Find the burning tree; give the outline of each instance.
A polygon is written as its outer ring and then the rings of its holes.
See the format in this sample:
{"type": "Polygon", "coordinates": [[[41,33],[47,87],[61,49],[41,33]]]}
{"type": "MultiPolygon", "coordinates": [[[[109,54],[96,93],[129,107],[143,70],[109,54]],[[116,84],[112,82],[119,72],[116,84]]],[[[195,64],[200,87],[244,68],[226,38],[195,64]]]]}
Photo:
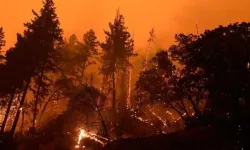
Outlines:
{"type": "Polygon", "coordinates": [[[112,83],[112,107],[114,111],[116,110],[116,106],[118,102],[116,101],[117,97],[117,94],[118,86],[122,88],[120,90],[119,92],[121,96],[119,97],[120,99],[119,104],[120,102],[120,107],[124,108],[126,107],[127,93],[126,83],[126,77],[128,77],[127,70],[128,72],[128,67],[132,66],[129,61],[130,56],[135,56],[135,55],[133,51],[134,46],[134,42],[130,34],[127,30],[127,27],[125,27],[124,17],[120,14],[118,9],[115,19],[113,23],[109,23],[109,25],[110,31],[105,31],[106,39],[105,43],[101,43],[101,47],[103,51],[103,54],[101,58],[102,62],[101,72],[104,76],[105,78],[109,79],[112,83]]]}
{"type": "MultiPolygon", "coordinates": [[[[26,29],[22,35],[17,33],[17,42],[14,48],[11,48],[6,54],[6,65],[5,63],[6,70],[6,81],[10,81],[9,83],[11,88],[10,92],[12,95],[10,99],[14,98],[16,93],[21,93],[22,96],[17,111],[12,127],[11,131],[12,135],[14,134],[25,99],[27,94],[31,86],[36,84],[35,89],[34,106],[33,123],[33,127],[35,127],[36,118],[37,114],[37,106],[41,99],[46,95],[48,91],[48,87],[51,82],[51,78],[47,74],[55,72],[59,54],[61,49],[62,39],[62,31],[59,27],[59,22],[55,10],[54,4],[52,0],[47,0],[43,3],[44,5],[39,14],[33,11],[35,17],[32,21],[25,24],[26,29]],[[7,77],[7,73],[11,73],[8,75],[7,77]]],[[[12,101],[11,99],[8,103],[11,105],[12,101]]]]}

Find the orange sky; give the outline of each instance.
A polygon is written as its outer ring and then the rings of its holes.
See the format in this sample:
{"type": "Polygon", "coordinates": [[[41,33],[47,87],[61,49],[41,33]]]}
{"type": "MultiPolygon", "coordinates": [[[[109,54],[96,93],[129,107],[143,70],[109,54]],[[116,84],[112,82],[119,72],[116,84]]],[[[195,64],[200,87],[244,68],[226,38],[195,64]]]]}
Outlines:
{"type": "MultiPolygon", "coordinates": [[[[103,41],[103,29],[108,29],[108,22],[113,20],[118,7],[124,15],[130,31],[134,33],[136,48],[141,48],[145,45],[148,38],[148,33],[150,29],[154,27],[156,32],[158,46],[167,46],[173,42],[174,33],[185,32],[196,32],[196,23],[198,23],[200,31],[213,28],[221,24],[225,25],[232,22],[241,21],[250,21],[250,0],[55,0],[58,15],[63,29],[66,36],[73,33],[80,37],[85,31],[91,28],[95,30],[99,39],[103,41]]],[[[31,9],[38,10],[42,5],[41,0],[0,0],[0,26],[2,26],[6,34],[7,46],[8,47],[12,46],[15,42],[17,32],[22,32],[23,28],[23,23],[28,21],[33,17],[32,14],[31,9]]]]}

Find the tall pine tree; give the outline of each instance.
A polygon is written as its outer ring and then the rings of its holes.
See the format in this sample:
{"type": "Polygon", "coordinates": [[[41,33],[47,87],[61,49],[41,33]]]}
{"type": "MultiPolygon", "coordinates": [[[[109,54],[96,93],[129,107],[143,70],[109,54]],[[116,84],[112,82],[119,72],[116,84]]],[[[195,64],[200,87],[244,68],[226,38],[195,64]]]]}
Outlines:
{"type": "Polygon", "coordinates": [[[6,42],[4,38],[5,37],[4,32],[2,27],[0,27],[0,63],[1,62],[3,58],[4,60],[4,56],[1,54],[2,52],[2,47],[6,46],[5,45],[5,41],[6,42]]]}
{"type": "MultiPolygon", "coordinates": [[[[57,71],[56,70],[57,63],[60,56],[61,49],[63,41],[62,34],[62,30],[59,26],[60,24],[58,18],[56,14],[53,0],[47,0],[43,2],[43,8],[41,9],[39,14],[33,11],[35,18],[29,22],[25,24],[26,29],[24,32],[24,36],[22,37],[23,41],[18,41],[16,45],[16,49],[18,44],[23,45],[20,51],[22,50],[26,52],[29,51],[28,57],[29,55],[28,63],[33,63],[32,67],[29,67],[30,74],[26,79],[26,83],[24,87],[24,92],[21,99],[19,108],[16,115],[11,131],[13,134],[14,132],[20,115],[20,111],[24,103],[28,88],[29,88],[32,80],[32,78],[36,86],[36,90],[34,94],[35,95],[34,102],[33,127],[35,127],[35,123],[37,115],[37,106],[40,98],[45,94],[48,89],[49,84],[51,81],[50,77],[46,74],[57,71]]],[[[21,62],[26,60],[20,59],[21,62]]],[[[16,56],[20,58],[20,55],[16,56]]],[[[20,54],[23,55],[24,53],[20,54]]]]}
{"type": "Polygon", "coordinates": [[[124,19],[123,15],[119,13],[118,9],[115,19],[113,23],[109,23],[109,25],[110,31],[105,31],[106,39],[104,43],[101,43],[101,47],[103,51],[102,62],[101,72],[104,76],[105,78],[109,78],[112,82],[112,106],[114,111],[116,108],[116,96],[117,98],[116,89],[116,82],[117,76],[115,75],[118,75],[123,76],[119,73],[123,72],[126,73],[127,69],[132,66],[129,61],[130,56],[135,56],[134,51],[133,53],[134,47],[134,42],[130,34],[127,30],[127,28],[125,25],[124,19]]]}
{"type": "MultiPolygon", "coordinates": [[[[11,107],[16,94],[18,93],[22,93],[22,101],[24,101],[28,88],[31,76],[33,75],[34,69],[35,64],[33,54],[27,47],[28,42],[26,37],[21,35],[22,34],[17,34],[17,43],[16,43],[14,48],[10,48],[6,53],[6,61],[4,66],[3,67],[4,70],[1,75],[4,82],[0,83],[5,85],[2,91],[0,92],[7,93],[8,93],[10,98],[8,102],[8,104],[5,116],[2,124],[1,131],[2,132],[3,132],[7,121],[10,110],[11,107]]],[[[21,105],[20,108],[21,110],[21,105]]]]}

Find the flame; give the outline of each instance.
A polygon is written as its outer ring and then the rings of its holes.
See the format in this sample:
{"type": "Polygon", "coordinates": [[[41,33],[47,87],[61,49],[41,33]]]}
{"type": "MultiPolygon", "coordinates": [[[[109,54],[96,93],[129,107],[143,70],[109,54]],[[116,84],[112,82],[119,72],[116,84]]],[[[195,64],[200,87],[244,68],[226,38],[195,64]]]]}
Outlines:
{"type": "MultiPolygon", "coordinates": [[[[108,140],[107,138],[94,134],[96,133],[87,132],[86,130],[82,129],[80,129],[80,133],[79,133],[77,145],[74,147],[78,149],[79,147],[80,149],[81,140],[85,138],[89,138],[103,145],[104,145],[106,144],[102,141],[97,138],[99,138],[106,141],[108,140]]],[[[81,148],[85,148],[84,144],[81,148]]]]}
{"type": "MultiPolygon", "coordinates": [[[[79,132],[77,145],[74,147],[77,149],[82,148],[80,149],[85,149],[85,146],[83,145],[81,145],[81,140],[85,138],[88,138],[93,140],[103,145],[105,145],[107,143],[108,139],[104,137],[103,137],[91,132],[87,132],[85,129],[81,128],[80,127],[80,132],[79,132]]],[[[143,119],[142,117],[137,116],[137,112],[132,109],[130,109],[134,114],[131,115],[131,117],[133,117],[151,126],[159,132],[159,130],[155,127],[154,123],[150,120],[143,119]]],[[[157,118],[162,122],[165,127],[167,127],[166,121],[158,115],[150,108],[151,109],[149,109],[153,116],[155,116],[157,118]]],[[[170,115],[172,118],[174,123],[175,123],[181,119],[181,117],[178,117],[178,118],[174,120],[174,118],[172,112],[168,111],[165,112],[170,115]]],[[[186,116],[188,114],[184,113],[183,112],[182,116],[186,116]]],[[[196,114],[193,111],[192,116],[196,114]]],[[[161,131],[164,133],[167,133],[163,131],[161,131]]]]}
{"type": "Polygon", "coordinates": [[[78,145],[79,145],[81,140],[85,137],[86,137],[87,139],[88,135],[84,129],[80,129],[80,133],[78,139],[78,145]]]}

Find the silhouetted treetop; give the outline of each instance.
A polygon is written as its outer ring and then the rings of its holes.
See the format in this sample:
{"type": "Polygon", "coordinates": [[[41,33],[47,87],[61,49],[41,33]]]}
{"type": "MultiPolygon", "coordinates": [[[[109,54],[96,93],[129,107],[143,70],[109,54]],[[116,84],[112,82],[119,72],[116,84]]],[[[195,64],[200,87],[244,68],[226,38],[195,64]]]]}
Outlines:
{"type": "MultiPolygon", "coordinates": [[[[172,46],[170,50],[174,58],[176,58],[186,67],[182,70],[187,73],[191,76],[193,75],[200,76],[198,82],[202,82],[204,87],[209,91],[210,100],[211,98],[214,102],[214,106],[221,110],[238,112],[235,110],[239,110],[240,101],[244,101],[248,104],[249,94],[246,92],[250,90],[250,76],[249,72],[250,52],[250,23],[242,22],[244,23],[239,23],[231,24],[225,27],[221,26],[213,30],[208,30],[199,36],[194,38],[188,34],[188,36],[178,35],[180,37],[185,37],[178,43],[180,44],[184,43],[181,49],[173,47],[172,46]],[[185,39],[190,39],[188,43],[185,39]]],[[[190,82],[194,80],[188,79],[187,82],[190,82]]]]}
{"type": "Polygon", "coordinates": [[[125,23],[123,15],[118,11],[115,18],[114,22],[109,24],[110,31],[105,31],[106,39],[105,43],[101,43],[101,46],[104,53],[102,57],[103,63],[101,70],[103,73],[107,74],[115,71],[115,64],[117,69],[127,70],[126,69],[126,67],[131,65],[128,58],[135,55],[134,51],[133,53],[134,47],[134,41],[131,37],[130,33],[127,30],[127,26],[126,28],[125,23]]]}
{"type": "Polygon", "coordinates": [[[75,84],[83,84],[85,77],[84,75],[87,68],[92,65],[95,64],[99,54],[98,53],[97,47],[99,42],[98,43],[97,38],[94,31],[92,29],[88,31],[83,35],[83,40],[81,41],[80,42],[74,34],[69,37],[68,41],[66,41],[62,52],[62,55],[60,63],[60,72],[63,77],[73,80],[75,84]]]}
{"type": "Polygon", "coordinates": [[[5,46],[6,41],[4,39],[5,37],[4,32],[2,27],[0,27],[0,51],[1,51],[3,46],[5,46]]]}
{"type": "Polygon", "coordinates": [[[83,42],[86,48],[87,49],[90,56],[95,55],[99,54],[98,53],[97,47],[99,43],[97,40],[96,34],[95,33],[93,29],[90,29],[90,30],[86,32],[83,36],[83,42]]]}
{"type": "Polygon", "coordinates": [[[169,98],[169,92],[171,88],[170,81],[169,83],[170,78],[172,78],[175,67],[171,61],[170,60],[168,54],[168,52],[163,50],[159,52],[151,59],[150,64],[150,68],[146,70],[141,72],[138,80],[136,83],[136,88],[138,96],[137,98],[139,106],[140,105],[144,105],[142,104],[149,103],[166,102],[169,98]]]}

